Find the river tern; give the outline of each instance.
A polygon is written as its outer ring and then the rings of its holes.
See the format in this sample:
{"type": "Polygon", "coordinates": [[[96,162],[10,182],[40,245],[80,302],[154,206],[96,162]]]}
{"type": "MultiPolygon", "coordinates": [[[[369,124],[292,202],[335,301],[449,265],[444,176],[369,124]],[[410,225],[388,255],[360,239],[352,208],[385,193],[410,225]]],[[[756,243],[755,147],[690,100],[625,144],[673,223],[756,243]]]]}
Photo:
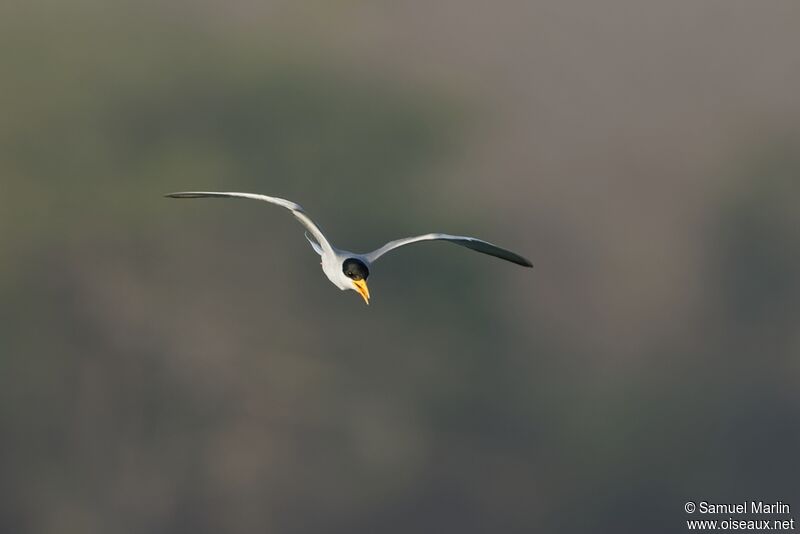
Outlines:
{"type": "Polygon", "coordinates": [[[306,213],[300,205],[285,199],[258,194],[238,192],[190,191],[171,193],[164,196],[174,198],[240,198],[264,201],[288,209],[292,214],[306,229],[306,238],[320,258],[323,272],[334,285],[342,290],[355,290],[369,304],[370,295],[367,282],[372,264],[386,253],[409,244],[426,241],[444,241],[452,243],[526,267],[532,267],[532,263],[527,259],[515,253],[474,237],[458,236],[440,233],[432,233],[390,241],[381,247],[371,252],[361,254],[339,249],[333,246],[317,225],[306,213]]]}

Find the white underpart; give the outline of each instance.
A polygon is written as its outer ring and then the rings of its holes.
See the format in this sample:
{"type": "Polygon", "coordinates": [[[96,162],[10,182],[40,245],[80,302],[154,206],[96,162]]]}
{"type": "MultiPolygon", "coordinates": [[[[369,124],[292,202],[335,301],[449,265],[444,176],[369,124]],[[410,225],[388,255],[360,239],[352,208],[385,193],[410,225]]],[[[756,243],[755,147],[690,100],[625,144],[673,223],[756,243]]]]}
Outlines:
{"type": "Polygon", "coordinates": [[[322,254],[322,268],[324,273],[333,284],[342,290],[357,290],[352,279],[348,278],[344,273],[343,268],[344,261],[349,258],[356,258],[368,264],[361,255],[342,250],[334,249],[332,254],[322,254]]]}

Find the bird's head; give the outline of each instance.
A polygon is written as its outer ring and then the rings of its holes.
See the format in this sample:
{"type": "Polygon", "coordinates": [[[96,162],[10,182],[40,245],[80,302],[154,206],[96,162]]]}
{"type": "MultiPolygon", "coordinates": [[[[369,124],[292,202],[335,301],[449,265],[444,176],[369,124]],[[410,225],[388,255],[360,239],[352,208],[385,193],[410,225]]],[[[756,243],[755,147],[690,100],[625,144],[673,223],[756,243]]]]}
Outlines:
{"type": "Polygon", "coordinates": [[[343,263],[343,272],[351,281],[353,290],[357,291],[362,297],[368,305],[370,296],[366,281],[369,276],[369,270],[366,264],[361,260],[354,258],[348,258],[343,263]]]}

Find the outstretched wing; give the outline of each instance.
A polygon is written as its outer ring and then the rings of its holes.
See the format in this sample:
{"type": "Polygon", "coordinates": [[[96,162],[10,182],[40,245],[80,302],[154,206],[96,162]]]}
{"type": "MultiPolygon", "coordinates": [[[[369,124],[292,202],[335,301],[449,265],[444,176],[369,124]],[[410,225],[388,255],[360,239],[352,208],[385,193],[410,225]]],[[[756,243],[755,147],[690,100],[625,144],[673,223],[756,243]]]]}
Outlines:
{"type": "Polygon", "coordinates": [[[258,194],[235,192],[193,192],[178,192],[165,195],[166,197],[177,198],[243,198],[263,201],[278,205],[291,211],[295,218],[297,218],[314,238],[324,251],[332,252],[333,248],[320,229],[306,214],[302,207],[295,203],[285,199],[258,194]]]}
{"type": "Polygon", "coordinates": [[[392,241],[374,251],[364,255],[370,263],[375,261],[388,252],[403,246],[422,241],[430,241],[441,240],[456,244],[482,253],[500,258],[525,267],[532,267],[532,263],[525,258],[515,253],[485,241],[471,237],[461,236],[456,236],[438,233],[432,233],[419,236],[411,237],[392,241]]]}

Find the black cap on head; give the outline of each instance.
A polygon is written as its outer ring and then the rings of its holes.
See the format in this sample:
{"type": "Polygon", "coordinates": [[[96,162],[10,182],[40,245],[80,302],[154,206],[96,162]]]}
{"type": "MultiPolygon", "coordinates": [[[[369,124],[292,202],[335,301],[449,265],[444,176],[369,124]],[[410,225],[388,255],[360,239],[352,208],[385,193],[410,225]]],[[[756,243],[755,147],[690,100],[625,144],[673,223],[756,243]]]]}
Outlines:
{"type": "Polygon", "coordinates": [[[343,263],[343,271],[346,276],[354,280],[366,280],[369,275],[369,270],[364,262],[355,258],[348,258],[343,263]]]}

